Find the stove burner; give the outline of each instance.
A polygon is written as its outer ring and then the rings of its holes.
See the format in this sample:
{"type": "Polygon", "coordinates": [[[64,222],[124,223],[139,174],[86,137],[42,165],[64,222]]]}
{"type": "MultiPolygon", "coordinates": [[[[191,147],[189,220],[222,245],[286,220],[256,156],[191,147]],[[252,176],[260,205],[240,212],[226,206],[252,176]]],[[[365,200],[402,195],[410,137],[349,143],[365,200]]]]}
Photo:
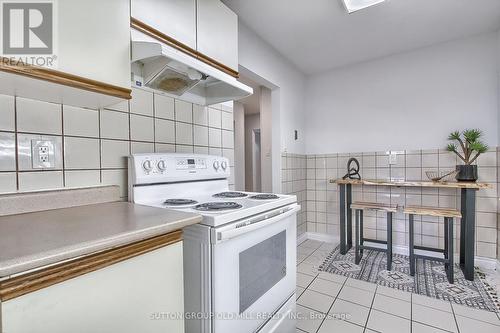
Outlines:
{"type": "Polygon", "coordinates": [[[170,206],[177,206],[194,205],[198,203],[198,202],[194,200],[188,199],[168,199],[164,201],[164,204],[170,206]]]}
{"type": "Polygon", "coordinates": [[[200,204],[195,207],[196,210],[203,211],[218,211],[243,208],[241,207],[243,206],[234,202],[210,202],[206,203],[200,204]]]}
{"type": "Polygon", "coordinates": [[[240,198],[247,197],[248,195],[244,193],[240,192],[222,192],[214,195],[213,196],[213,197],[218,198],[240,198]]]}
{"type": "Polygon", "coordinates": [[[250,199],[261,200],[270,200],[279,199],[279,196],[278,196],[274,194],[259,194],[257,195],[251,196],[250,199]]]}

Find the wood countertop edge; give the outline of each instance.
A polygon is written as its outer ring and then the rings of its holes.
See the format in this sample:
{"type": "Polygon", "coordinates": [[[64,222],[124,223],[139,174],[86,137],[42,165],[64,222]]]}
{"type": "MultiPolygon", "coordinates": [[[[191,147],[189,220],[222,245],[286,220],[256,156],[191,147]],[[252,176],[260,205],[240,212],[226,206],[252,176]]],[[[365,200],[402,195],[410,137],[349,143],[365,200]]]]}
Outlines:
{"type": "Polygon", "coordinates": [[[65,261],[61,263],[19,274],[6,279],[0,282],[0,301],[4,302],[68,280],[106,267],[132,258],[181,241],[183,240],[182,229],[178,229],[160,235],[140,240],[132,243],[111,248],[65,261]]]}
{"type": "Polygon", "coordinates": [[[375,180],[371,180],[343,179],[330,179],[329,182],[334,183],[341,185],[357,185],[380,186],[409,187],[424,187],[447,188],[455,188],[459,189],[463,188],[468,189],[489,189],[493,187],[488,183],[476,182],[443,182],[421,181],[397,181],[375,180]]]}

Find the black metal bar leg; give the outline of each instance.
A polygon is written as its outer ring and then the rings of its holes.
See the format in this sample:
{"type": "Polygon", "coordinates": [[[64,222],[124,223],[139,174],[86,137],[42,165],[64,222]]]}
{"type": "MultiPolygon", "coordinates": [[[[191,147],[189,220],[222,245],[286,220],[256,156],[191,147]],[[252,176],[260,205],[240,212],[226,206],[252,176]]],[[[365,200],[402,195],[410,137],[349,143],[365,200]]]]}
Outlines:
{"type": "Polygon", "coordinates": [[[347,214],[346,212],[347,220],[346,228],[347,230],[346,235],[347,239],[346,240],[347,246],[346,250],[348,251],[352,246],[352,211],[351,207],[352,199],[352,185],[347,183],[346,188],[346,204],[347,214]]]}
{"type": "Polygon", "coordinates": [[[460,257],[459,262],[462,269],[465,267],[465,236],[464,238],[465,232],[467,211],[466,208],[467,201],[466,200],[466,189],[464,188],[462,189],[461,190],[461,214],[462,216],[460,226],[460,257]]]}
{"type": "Polygon", "coordinates": [[[393,213],[391,212],[387,212],[387,263],[387,270],[391,271],[392,267],[392,231],[393,213]]]}
{"type": "MultiPolygon", "coordinates": [[[[364,238],[363,229],[364,231],[363,222],[364,214],[362,210],[360,212],[360,228],[359,232],[360,238],[360,245],[363,246],[364,244],[364,238]]],[[[361,258],[363,255],[363,248],[360,248],[360,252],[361,258]]]]}
{"type": "MultiPolygon", "coordinates": [[[[448,259],[448,241],[449,243],[448,234],[448,222],[446,216],[444,219],[444,259],[448,259]]],[[[445,269],[447,272],[449,264],[448,263],[445,263],[445,269]]]]}
{"type": "Polygon", "coordinates": [[[339,218],[340,236],[340,253],[343,255],[347,254],[346,245],[346,210],[345,185],[340,183],[339,188],[339,201],[340,205],[339,208],[339,212],[340,220],[339,218]]]}
{"type": "Polygon", "coordinates": [[[476,196],[476,190],[472,189],[465,189],[465,210],[466,214],[461,217],[465,217],[465,223],[462,219],[462,224],[465,224],[465,230],[463,234],[460,235],[461,239],[464,238],[464,243],[465,247],[464,252],[464,267],[463,269],[465,278],[470,281],[474,281],[474,267],[475,245],[475,218],[476,196]]]}
{"type": "Polygon", "coordinates": [[[447,275],[449,283],[453,284],[454,282],[454,243],[453,232],[454,228],[453,221],[454,223],[453,218],[446,218],[444,222],[448,225],[447,229],[448,235],[448,244],[447,248],[448,252],[447,254],[449,262],[447,271],[447,275]]]}
{"type": "Polygon", "coordinates": [[[355,264],[358,265],[360,261],[360,247],[359,249],[360,243],[360,238],[359,234],[360,224],[360,210],[355,210],[355,264]]]}
{"type": "Polygon", "coordinates": [[[414,246],[414,216],[413,214],[409,214],[409,247],[410,275],[413,276],[415,275],[415,267],[414,246]]]}

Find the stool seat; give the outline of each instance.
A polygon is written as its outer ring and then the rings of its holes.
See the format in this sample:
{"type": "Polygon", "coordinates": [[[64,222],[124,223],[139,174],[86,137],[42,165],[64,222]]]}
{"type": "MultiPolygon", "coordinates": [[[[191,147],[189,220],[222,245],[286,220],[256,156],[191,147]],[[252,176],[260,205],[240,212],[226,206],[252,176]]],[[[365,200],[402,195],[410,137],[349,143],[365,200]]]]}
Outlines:
{"type": "Polygon", "coordinates": [[[404,208],[404,214],[409,214],[425,216],[443,217],[458,218],[462,217],[460,211],[454,209],[448,208],[441,208],[421,206],[409,206],[404,208]]]}
{"type": "Polygon", "coordinates": [[[364,202],[353,202],[351,205],[351,209],[372,210],[385,211],[390,212],[397,213],[397,206],[382,203],[364,202]]]}

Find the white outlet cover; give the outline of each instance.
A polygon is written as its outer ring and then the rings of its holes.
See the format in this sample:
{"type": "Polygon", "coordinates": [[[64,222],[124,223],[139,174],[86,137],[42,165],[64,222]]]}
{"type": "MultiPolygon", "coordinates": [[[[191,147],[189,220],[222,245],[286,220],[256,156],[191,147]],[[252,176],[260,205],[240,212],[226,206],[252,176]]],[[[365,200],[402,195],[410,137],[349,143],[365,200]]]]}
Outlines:
{"type": "Polygon", "coordinates": [[[31,141],[32,145],[32,165],[33,169],[51,169],[55,168],[55,140],[41,140],[35,139],[31,141]]]}

